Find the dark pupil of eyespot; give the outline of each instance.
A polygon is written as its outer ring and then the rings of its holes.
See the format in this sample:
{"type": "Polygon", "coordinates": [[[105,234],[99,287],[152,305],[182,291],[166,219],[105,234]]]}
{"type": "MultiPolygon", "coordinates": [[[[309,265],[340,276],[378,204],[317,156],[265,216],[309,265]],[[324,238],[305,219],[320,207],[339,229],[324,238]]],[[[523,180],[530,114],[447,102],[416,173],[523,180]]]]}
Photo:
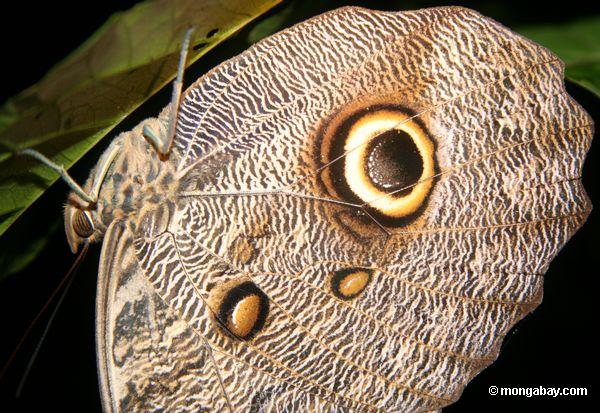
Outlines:
{"type": "Polygon", "coordinates": [[[406,188],[394,195],[403,195],[408,193],[413,189],[405,187],[415,184],[421,176],[423,171],[423,162],[418,150],[413,140],[406,132],[398,130],[389,130],[373,140],[370,144],[366,168],[367,174],[376,188],[385,192],[391,192],[406,188]]]}

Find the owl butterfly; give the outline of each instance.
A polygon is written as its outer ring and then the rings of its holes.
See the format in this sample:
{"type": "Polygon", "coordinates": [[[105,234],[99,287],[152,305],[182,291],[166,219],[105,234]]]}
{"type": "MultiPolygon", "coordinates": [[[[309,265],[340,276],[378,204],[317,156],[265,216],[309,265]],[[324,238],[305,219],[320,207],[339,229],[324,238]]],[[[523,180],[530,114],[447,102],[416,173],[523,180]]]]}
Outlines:
{"type": "Polygon", "coordinates": [[[553,257],[583,223],[592,207],[580,182],[581,168],[593,134],[592,120],[564,90],[562,62],[552,53],[471,10],[446,7],[408,12],[387,13],[349,7],[326,13],[272,36],[204,75],[159,115],[116,137],[81,191],[71,193],[66,211],[66,232],[71,248],[103,239],[97,295],[97,349],[103,406],[106,411],[433,412],[457,400],[468,381],[496,359],[503,338],[512,326],[541,303],[544,273],[553,257]]]}

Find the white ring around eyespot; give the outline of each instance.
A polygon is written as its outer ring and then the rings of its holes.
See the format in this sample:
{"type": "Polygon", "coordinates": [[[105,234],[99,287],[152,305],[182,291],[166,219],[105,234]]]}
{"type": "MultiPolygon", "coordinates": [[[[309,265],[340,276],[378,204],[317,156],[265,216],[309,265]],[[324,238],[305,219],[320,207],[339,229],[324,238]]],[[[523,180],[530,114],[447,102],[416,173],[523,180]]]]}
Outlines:
{"type": "Polygon", "coordinates": [[[363,201],[387,216],[395,218],[400,218],[414,213],[422,204],[430,191],[433,181],[434,169],[434,145],[420,126],[405,113],[385,109],[361,117],[350,129],[344,147],[346,154],[344,173],[347,185],[363,201]],[[417,184],[412,187],[409,194],[402,196],[389,195],[375,187],[368,175],[366,167],[369,147],[368,143],[378,135],[392,129],[402,130],[410,136],[418,150],[423,163],[423,170],[417,184]]]}

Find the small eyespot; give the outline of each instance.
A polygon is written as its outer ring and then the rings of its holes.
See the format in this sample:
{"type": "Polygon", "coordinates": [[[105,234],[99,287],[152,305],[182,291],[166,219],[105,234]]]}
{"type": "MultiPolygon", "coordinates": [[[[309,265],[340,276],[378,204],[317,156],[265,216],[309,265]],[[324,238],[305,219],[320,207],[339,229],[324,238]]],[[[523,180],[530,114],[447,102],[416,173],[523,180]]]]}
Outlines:
{"type": "Polygon", "coordinates": [[[244,340],[249,340],[259,331],[263,328],[269,311],[269,304],[268,297],[253,283],[248,281],[235,285],[224,292],[224,294],[219,299],[217,314],[219,324],[231,334],[237,338],[244,340]]]}
{"type": "Polygon", "coordinates": [[[331,289],[334,295],[343,300],[350,300],[359,296],[365,289],[371,281],[372,273],[372,269],[356,267],[357,268],[348,268],[339,270],[333,273],[331,277],[331,289]]]}
{"type": "Polygon", "coordinates": [[[89,238],[94,232],[94,228],[93,223],[87,213],[79,209],[76,209],[72,217],[72,225],[74,230],[76,234],[82,238],[89,238]]]}

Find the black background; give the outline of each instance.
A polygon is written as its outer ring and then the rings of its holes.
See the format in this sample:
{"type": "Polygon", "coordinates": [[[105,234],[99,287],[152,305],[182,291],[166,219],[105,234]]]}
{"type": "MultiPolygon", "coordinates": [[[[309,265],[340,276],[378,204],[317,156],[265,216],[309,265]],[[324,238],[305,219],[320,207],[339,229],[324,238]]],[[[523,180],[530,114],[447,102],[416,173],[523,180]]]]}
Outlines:
{"type": "MultiPolygon", "coordinates": [[[[548,411],[580,410],[593,404],[596,389],[591,380],[597,365],[597,323],[598,213],[594,211],[585,226],[578,232],[554,261],[546,275],[544,300],[538,309],[519,323],[507,336],[500,358],[471,382],[458,402],[444,412],[511,410],[515,411],[543,410],[548,411]],[[588,387],[588,396],[551,399],[543,397],[492,397],[487,394],[490,385],[510,387],[588,387]]],[[[19,400],[13,396],[17,383],[43,329],[48,313],[34,330],[0,384],[0,411],[99,411],[100,405],[96,372],[94,333],[94,305],[97,267],[100,245],[91,249],[55,321],[19,400]]],[[[115,11],[128,9],[134,1],[106,1],[90,3],[81,1],[77,4],[14,2],[4,8],[0,18],[1,60],[0,103],[35,82],[91,34],[115,11]]],[[[22,334],[74,260],[68,249],[64,235],[60,229],[51,234],[51,242],[38,259],[24,271],[0,283],[0,364],[4,363],[22,334]]],[[[462,4],[495,18],[511,28],[524,24],[561,22],[600,13],[599,7],[593,10],[587,1],[574,0],[562,5],[551,6],[546,2],[479,2],[363,1],[297,2],[286,20],[285,26],[340,5],[356,4],[378,9],[410,9],[436,5],[462,4]]],[[[0,242],[25,241],[33,234],[60,220],[67,187],[59,181],[18,222],[0,242]]],[[[248,28],[207,55],[186,73],[187,85],[218,63],[243,51],[247,46],[248,28]]],[[[114,133],[131,128],[146,117],[153,116],[169,101],[170,88],[159,93],[127,119],[114,133]]],[[[584,184],[593,203],[598,205],[597,160],[597,142],[589,153],[583,174],[584,184]]],[[[600,126],[600,101],[576,85],[568,85],[568,90],[594,117],[596,124],[600,126]]],[[[111,138],[100,144],[72,169],[72,173],[81,183],[111,138]]],[[[282,10],[285,5],[276,8],[270,15],[282,10]]]]}

